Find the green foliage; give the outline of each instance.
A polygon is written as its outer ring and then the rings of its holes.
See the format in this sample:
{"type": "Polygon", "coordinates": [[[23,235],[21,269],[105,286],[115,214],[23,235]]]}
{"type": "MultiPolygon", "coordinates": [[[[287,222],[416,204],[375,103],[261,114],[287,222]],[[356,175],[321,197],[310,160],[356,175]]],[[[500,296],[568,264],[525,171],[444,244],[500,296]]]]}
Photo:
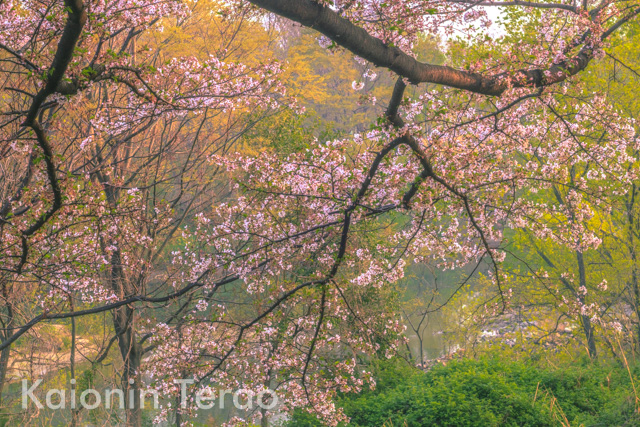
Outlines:
{"type": "Polygon", "coordinates": [[[327,140],[337,136],[327,124],[323,124],[313,112],[300,114],[288,109],[284,109],[274,114],[267,116],[258,115],[252,119],[253,124],[243,136],[236,147],[241,153],[257,155],[266,149],[284,156],[297,152],[301,152],[315,147],[317,137],[321,140],[327,140]]]}
{"type": "MultiPolygon", "coordinates": [[[[425,374],[399,361],[381,362],[376,370],[378,385],[374,391],[366,391],[358,395],[345,395],[337,402],[351,419],[352,426],[522,426],[551,426],[562,425],[589,426],[638,425],[640,419],[635,408],[635,399],[632,385],[625,367],[616,366],[567,366],[560,369],[542,368],[519,362],[508,362],[498,359],[452,361],[445,366],[439,365],[425,374]]],[[[300,412],[295,415],[289,425],[293,427],[321,426],[312,416],[300,412]]],[[[633,373],[636,378],[640,372],[636,369],[633,373]]]]}

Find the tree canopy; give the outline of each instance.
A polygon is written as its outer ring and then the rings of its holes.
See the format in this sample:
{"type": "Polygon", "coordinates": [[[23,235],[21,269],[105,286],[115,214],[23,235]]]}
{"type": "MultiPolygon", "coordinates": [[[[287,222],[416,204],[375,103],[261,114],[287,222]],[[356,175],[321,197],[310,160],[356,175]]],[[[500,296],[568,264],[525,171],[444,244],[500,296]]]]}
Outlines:
{"type": "MultiPolygon", "coordinates": [[[[280,402],[276,409],[255,409],[236,414],[227,423],[262,422],[304,408],[331,426],[348,420],[336,397],[376,386],[369,361],[383,357],[406,357],[406,324],[421,337],[427,316],[452,310],[479,325],[516,312],[541,331],[530,340],[546,341],[565,319],[574,319],[590,359],[597,359],[601,341],[615,358],[640,349],[640,289],[636,249],[640,224],[635,198],[638,190],[637,83],[639,2],[617,1],[337,0],[159,0],[151,3],[128,0],[0,1],[0,337],[0,388],[11,382],[10,366],[24,354],[42,351],[48,326],[61,325],[70,331],[67,369],[71,379],[104,376],[103,386],[123,385],[127,402],[125,414],[103,414],[108,419],[140,427],[145,416],[140,391],[148,387],[169,397],[152,417],[181,424],[196,413],[196,396],[219,397],[221,389],[242,389],[251,395],[275,389],[280,402]],[[447,292],[416,290],[409,305],[399,296],[412,268],[423,264],[442,274],[459,273],[447,292]],[[190,378],[188,402],[181,402],[176,378],[190,378]]],[[[74,426],[86,414],[74,408],[69,415],[74,426]]],[[[11,419],[29,422],[28,414],[18,413],[11,419]]]]}

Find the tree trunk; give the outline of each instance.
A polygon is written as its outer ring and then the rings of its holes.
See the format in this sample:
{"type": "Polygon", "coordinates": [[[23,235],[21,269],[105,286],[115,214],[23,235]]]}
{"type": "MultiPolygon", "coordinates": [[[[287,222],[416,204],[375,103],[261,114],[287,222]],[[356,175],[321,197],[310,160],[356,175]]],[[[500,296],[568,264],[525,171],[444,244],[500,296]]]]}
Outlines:
{"type": "MultiPolygon", "coordinates": [[[[12,329],[14,324],[14,313],[13,306],[10,299],[11,295],[11,286],[5,281],[2,282],[2,291],[4,303],[6,310],[6,315],[2,322],[4,331],[0,335],[4,341],[12,335],[13,331],[12,329]]],[[[0,356],[0,406],[2,403],[2,395],[5,383],[7,378],[9,361],[11,349],[11,344],[1,351],[0,356]]]]}
{"type": "Polygon", "coordinates": [[[597,352],[595,339],[593,327],[590,320],[589,316],[583,315],[581,317],[582,322],[583,330],[585,334],[587,342],[587,348],[589,355],[591,359],[597,359],[597,352]]]}
{"type": "MultiPolygon", "coordinates": [[[[581,321],[583,329],[587,342],[587,348],[590,358],[595,360],[597,357],[597,351],[594,333],[594,329],[589,316],[587,315],[581,315],[581,321]]],[[[586,289],[586,273],[583,255],[581,251],[576,251],[576,255],[579,271],[579,282],[581,288],[586,289]]],[[[578,290],[578,298],[581,304],[584,304],[584,295],[578,290]]]]}
{"type": "Polygon", "coordinates": [[[142,350],[136,339],[133,317],[134,315],[134,310],[126,307],[115,310],[114,315],[114,325],[115,331],[118,336],[118,342],[121,355],[123,362],[123,371],[122,380],[125,392],[126,414],[126,426],[131,427],[140,427],[142,420],[142,411],[140,405],[140,393],[141,387],[140,370],[142,355],[142,350]]]}
{"type": "Polygon", "coordinates": [[[634,310],[636,317],[636,321],[635,330],[633,334],[634,347],[639,354],[640,352],[640,286],[638,282],[637,257],[633,245],[634,241],[630,241],[630,255],[632,263],[632,267],[631,282],[633,293],[633,298],[632,302],[634,310]]]}
{"type": "MultiPolygon", "coordinates": [[[[75,368],[76,362],[75,358],[76,350],[76,322],[75,317],[71,317],[71,339],[70,362],[70,375],[73,382],[71,385],[71,389],[75,391],[76,389],[76,382],[75,384],[76,376],[75,368]]],[[[78,421],[80,409],[78,408],[71,408],[71,427],[75,427],[78,425],[78,421]]],[[[71,311],[74,311],[74,306],[72,296],[69,297],[71,311]]]]}
{"type": "MultiPolygon", "coordinates": [[[[2,403],[2,394],[7,375],[11,346],[8,346],[2,350],[0,354],[0,407],[2,403]]],[[[7,334],[3,333],[2,338],[3,340],[7,339],[7,334]]]]}
{"type": "Polygon", "coordinates": [[[632,265],[631,280],[631,285],[633,293],[632,303],[636,317],[636,326],[633,335],[636,351],[640,352],[640,286],[638,282],[638,269],[637,256],[635,246],[635,235],[634,231],[635,221],[634,207],[635,203],[636,187],[634,183],[630,196],[630,199],[626,202],[627,226],[627,244],[632,265]]]}
{"type": "MultiPolygon", "coordinates": [[[[140,427],[142,420],[142,410],[140,404],[140,394],[141,386],[140,371],[142,356],[142,348],[137,340],[135,326],[135,310],[128,306],[118,307],[113,312],[114,329],[118,339],[118,343],[123,363],[122,381],[125,397],[126,427],[140,427]]],[[[111,284],[113,289],[122,299],[132,294],[126,283],[122,268],[120,253],[117,249],[113,254],[111,260],[111,284]]]]}

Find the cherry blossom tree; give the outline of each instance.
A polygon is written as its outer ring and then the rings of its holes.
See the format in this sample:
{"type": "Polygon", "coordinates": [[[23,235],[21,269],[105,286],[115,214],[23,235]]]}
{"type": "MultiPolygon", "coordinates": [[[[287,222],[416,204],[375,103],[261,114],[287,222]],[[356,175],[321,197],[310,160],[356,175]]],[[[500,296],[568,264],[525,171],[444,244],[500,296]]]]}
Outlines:
{"type": "MultiPolygon", "coordinates": [[[[501,2],[464,0],[393,2],[368,1],[260,0],[212,3],[225,23],[249,22],[258,29],[272,13],[318,31],[318,41],[328,49],[344,49],[368,67],[352,89],[358,91],[379,73],[390,73],[398,79],[383,114],[369,131],[330,141],[309,141],[311,149],[282,156],[267,151],[257,156],[231,152],[233,139],[251,125],[246,114],[298,106],[286,96],[281,64],[271,58],[244,65],[223,48],[206,57],[176,55],[163,61],[146,34],[158,35],[169,22],[186,23],[199,2],[66,1],[1,2],[0,41],[3,87],[0,155],[4,163],[0,219],[3,301],[2,363],[7,362],[11,345],[40,322],[73,319],[108,312],[113,316],[113,337],[96,361],[117,341],[122,362],[121,379],[127,388],[138,392],[146,375],[158,391],[178,395],[177,377],[192,378],[187,407],[164,406],[157,419],[171,418],[179,425],[195,406],[197,392],[216,397],[223,388],[244,389],[257,396],[268,387],[277,391],[284,412],[304,406],[333,426],[345,418],[331,399],[337,392],[356,391],[375,383],[360,362],[376,352],[392,356],[400,346],[403,327],[390,305],[387,288],[403,276],[406,262],[430,262],[443,269],[488,262],[496,296],[485,303],[498,311],[509,308],[509,289],[500,266],[507,253],[504,229],[525,229],[580,253],[601,243],[583,220],[591,215],[590,201],[636,179],[631,152],[635,145],[633,121],[620,116],[601,98],[580,99],[579,74],[604,55],[609,41],[640,13],[640,5],[632,2],[501,2]],[[424,34],[440,37],[448,60],[443,66],[418,61],[412,48],[424,34]],[[17,285],[29,282],[37,298],[23,316],[14,314],[21,295],[17,285]],[[490,8],[508,17],[505,36],[491,35],[490,8]],[[536,194],[563,188],[562,204],[550,203],[536,194]]],[[[126,424],[141,424],[140,394],[135,393],[126,424]]],[[[270,411],[252,410],[247,415],[266,424],[270,411]]]]}

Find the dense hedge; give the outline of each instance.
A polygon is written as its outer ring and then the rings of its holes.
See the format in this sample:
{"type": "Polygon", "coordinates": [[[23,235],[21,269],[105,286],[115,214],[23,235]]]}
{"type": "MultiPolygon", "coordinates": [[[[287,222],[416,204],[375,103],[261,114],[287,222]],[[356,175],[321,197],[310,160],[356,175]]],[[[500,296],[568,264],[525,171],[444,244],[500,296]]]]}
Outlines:
{"type": "MultiPolygon", "coordinates": [[[[636,408],[635,394],[626,368],[617,366],[574,365],[561,369],[541,368],[517,362],[507,362],[499,360],[465,360],[449,362],[446,366],[437,366],[425,374],[398,361],[382,362],[376,368],[378,387],[373,391],[366,391],[358,395],[343,395],[337,402],[351,419],[352,426],[539,426],[569,425],[574,426],[639,426],[640,420],[636,408]]],[[[289,425],[294,427],[321,426],[315,418],[301,411],[293,417],[289,425]]],[[[631,370],[634,378],[640,377],[640,370],[631,370]]]]}

